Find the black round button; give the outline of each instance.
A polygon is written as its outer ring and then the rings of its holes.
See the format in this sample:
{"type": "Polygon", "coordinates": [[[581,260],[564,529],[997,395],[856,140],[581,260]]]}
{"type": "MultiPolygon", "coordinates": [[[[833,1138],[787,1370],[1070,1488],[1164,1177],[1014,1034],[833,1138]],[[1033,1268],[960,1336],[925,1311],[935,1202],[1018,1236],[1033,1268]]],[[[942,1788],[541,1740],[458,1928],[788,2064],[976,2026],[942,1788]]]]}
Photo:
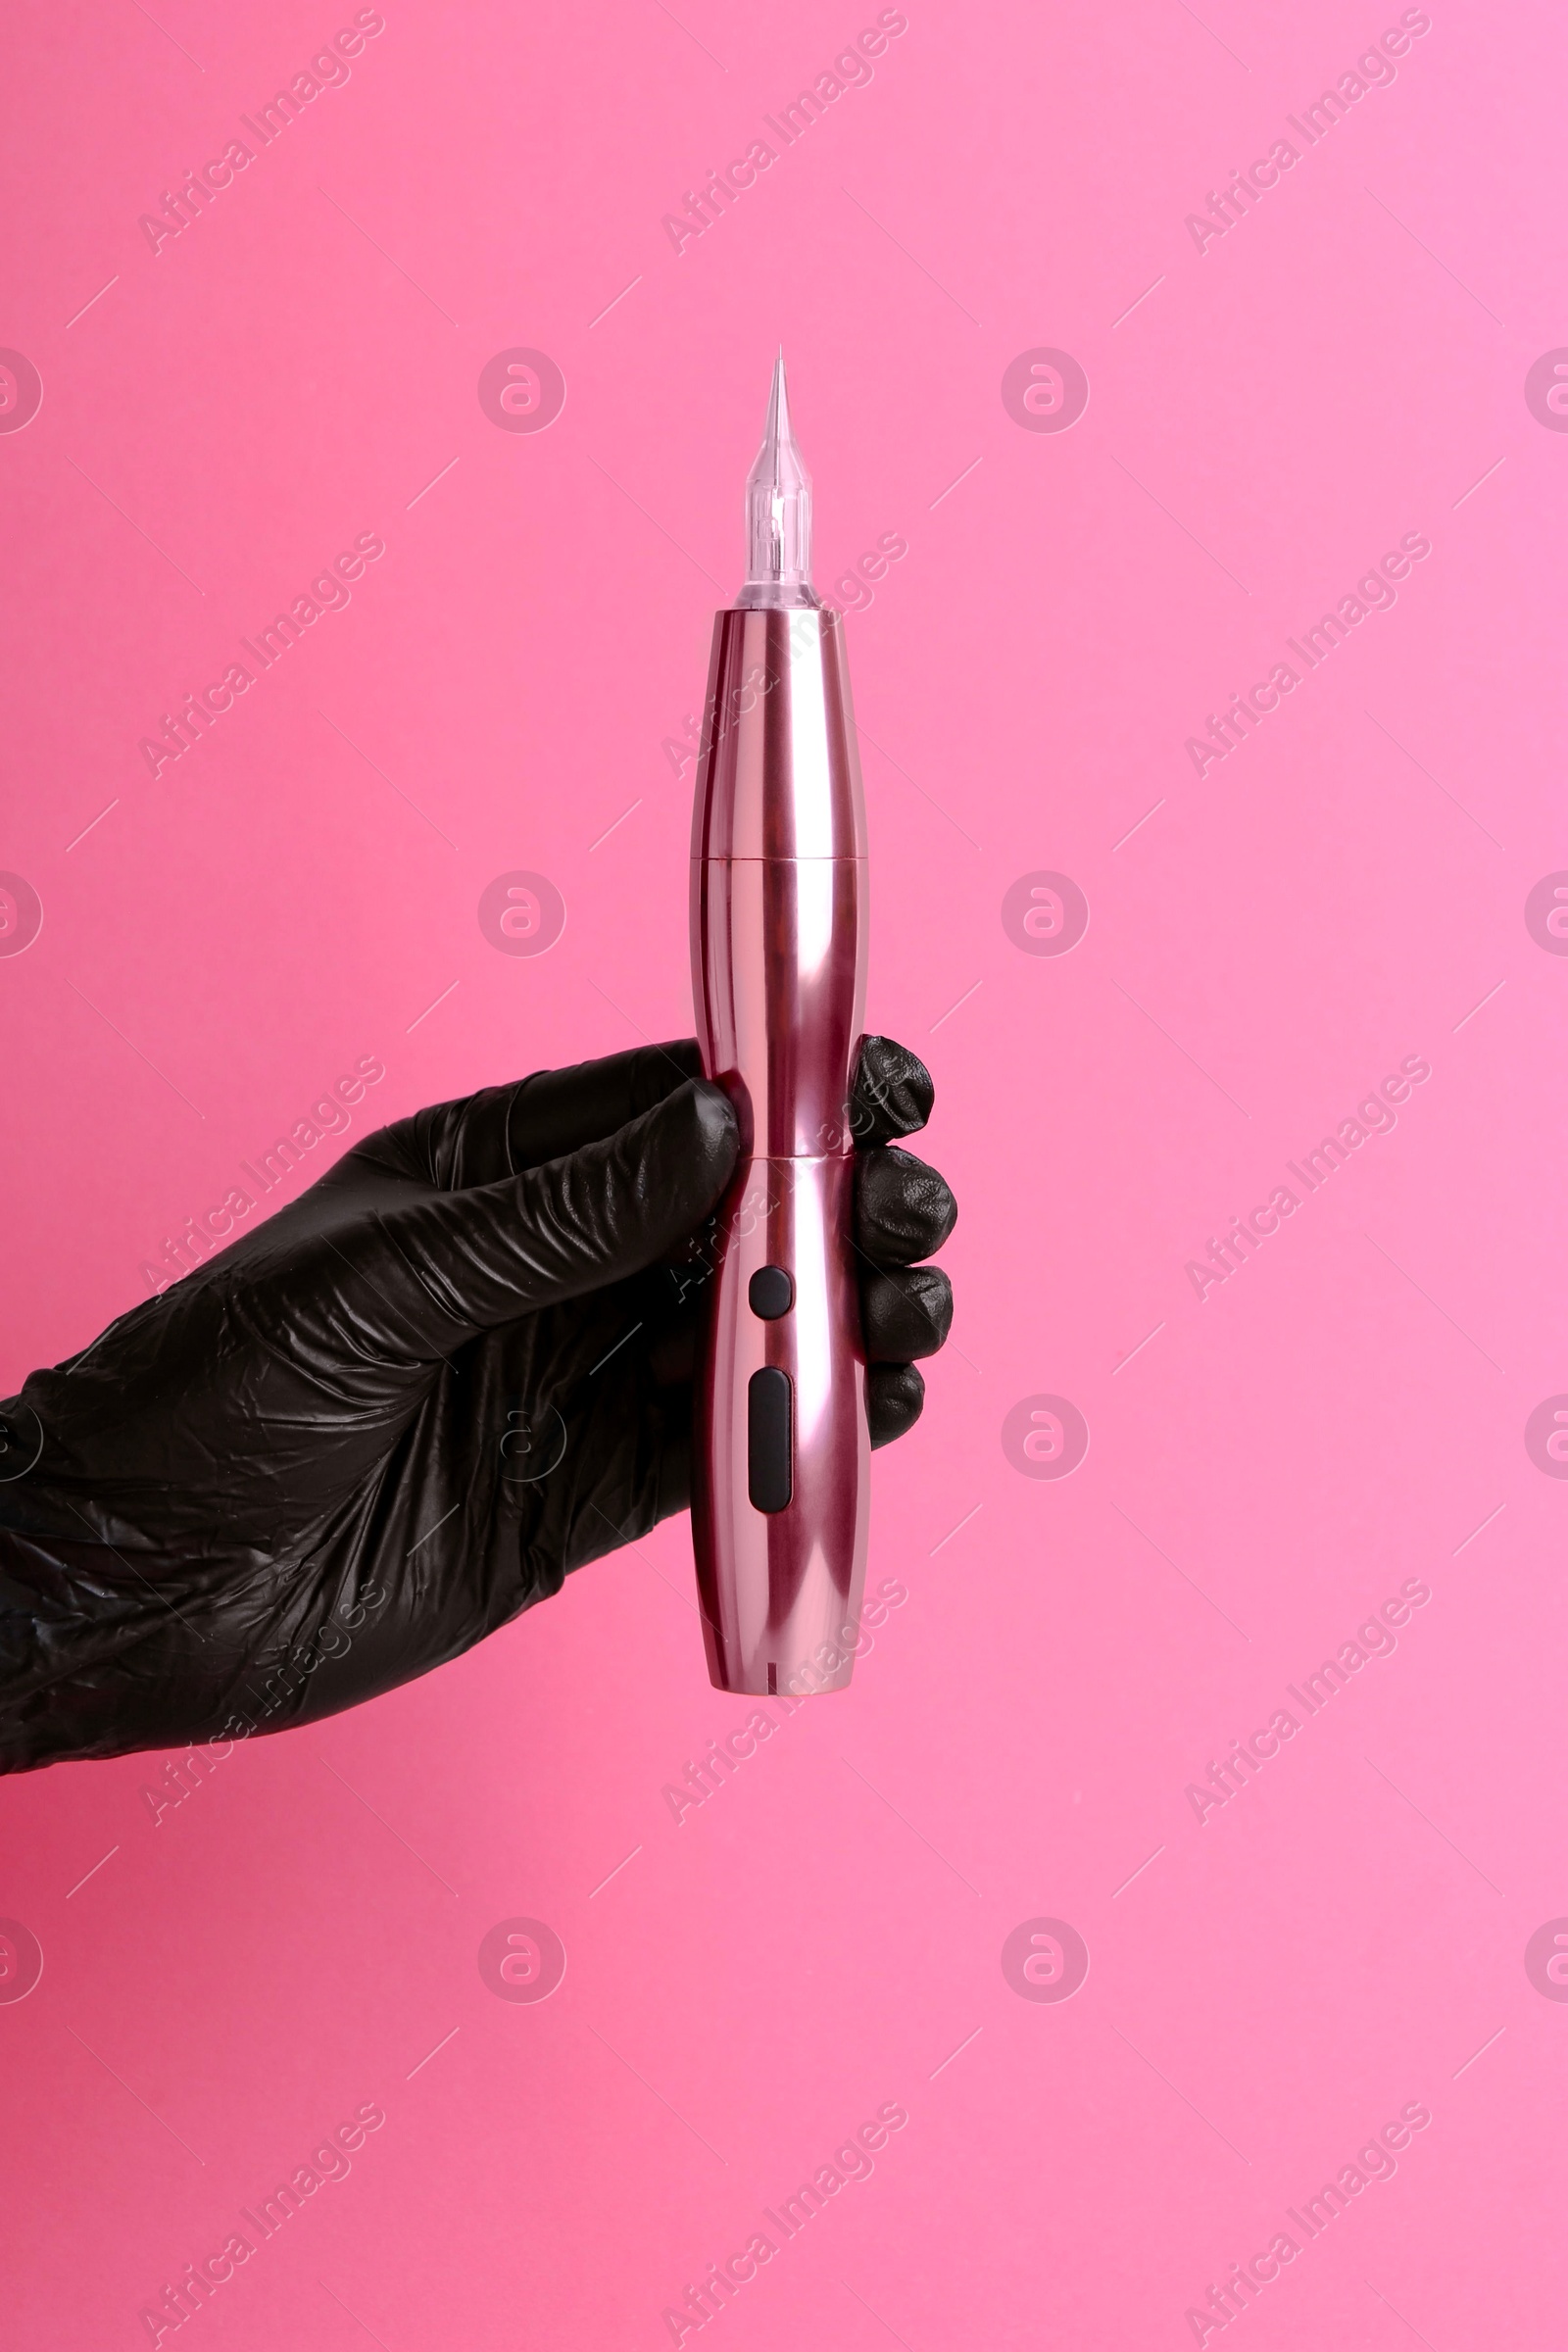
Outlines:
{"type": "Polygon", "coordinates": [[[748,1297],[752,1311],[760,1319],[775,1320],[786,1314],[793,1304],[794,1289],[793,1279],[787,1271],[777,1266],[766,1265],[754,1272],[750,1279],[748,1297]]]}

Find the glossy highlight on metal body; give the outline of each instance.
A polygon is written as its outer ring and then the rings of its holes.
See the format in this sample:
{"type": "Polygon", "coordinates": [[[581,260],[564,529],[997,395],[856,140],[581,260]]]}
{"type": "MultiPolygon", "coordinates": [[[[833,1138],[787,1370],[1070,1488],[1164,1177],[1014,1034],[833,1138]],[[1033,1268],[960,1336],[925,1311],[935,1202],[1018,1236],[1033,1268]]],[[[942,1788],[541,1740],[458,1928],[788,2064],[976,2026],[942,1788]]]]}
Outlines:
{"type": "MultiPolygon", "coordinates": [[[[854,1667],[844,1637],[858,1615],[867,1541],[868,1442],[857,1282],[850,1238],[855,1161],[846,1104],[863,1023],[867,874],[864,816],[841,617],[817,604],[807,580],[782,578],[801,536],[754,528],[753,572],[741,604],[716,615],[693,828],[691,916],[694,999],[705,1072],[728,1091],[741,1124],[741,1159],[721,1208],[697,1383],[692,1514],[699,1591],[710,1675],[715,1687],[740,1693],[843,1689],[854,1667]]],[[[789,427],[780,368],[752,500],[809,497],[792,438],[783,463],[773,444],[789,427]]]]}

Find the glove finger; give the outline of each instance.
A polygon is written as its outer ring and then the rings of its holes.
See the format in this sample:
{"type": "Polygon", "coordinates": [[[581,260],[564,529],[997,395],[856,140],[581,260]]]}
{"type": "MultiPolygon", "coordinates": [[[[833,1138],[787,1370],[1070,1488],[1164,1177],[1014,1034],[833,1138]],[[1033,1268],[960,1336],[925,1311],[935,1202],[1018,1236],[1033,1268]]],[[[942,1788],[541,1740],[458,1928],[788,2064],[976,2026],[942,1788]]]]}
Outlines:
{"type": "Polygon", "coordinates": [[[927,1067],[908,1050],[878,1034],[861,1039],[850,1099],[849,1111],[851,1132],[858,1148],[874,1147],[926,1126],[934,1101],[934,1085],[927,1067]]]}
{"type": "Polygon", "coordinates": [[[396,1290],[416,1328],[399,1336],[404,1348],[415,1338],[427,1353],[446,1353],[456,1341],[623,1279],[655,1261],[695,1229],[712,1209],[731,1176],[739,1142],[734,1112],[721,1089],[690,1079],[658,1103],[603,1139],[499,1183],[416,1202],[378,1220],[384,1284],[396,1290]]]}
{"type": "Polygon", "coordinates": [[[604,1139],[669,1097],[679,1086],[703,1076],[699,1047],[693,1038],[641,1047],[581,1064],[534,1073],[514,1090],[507,1131],[511,1156],[511,1171],[519,1173],[604,1139]]]}
{"type": "Polygon", "coordinates": [[[860,1284],[862,1327],[867,1359],[871,1363],[902,1364],[933,1354],[946,1343],[953,1317],[953,1294],[948,1276],[939,1268],[923,1266],[908,1270],[872,1272],[860,1284]]]}
{"type": "Polygon", "coordinates": [[[956,1203],[949,1187],[936,1171],[912,1154],[894,1148],[876,1148],[858,1153],[856,1176],[855,1238],[857,1247],[875,1267],[906,1266],[935,1252],[947,1240],[956,1220],[956,1203]]]}
{"type": "Polygon", "coordinates": [[[350,1161],[368,1162],[445,1192],[492,1184],[604,1139],[702,1072],[695,1039],[643,1047],[560,1069],[547,1070],[448,1102],[427,1107],[369,1136],[345,1157],[350,1161]]]}
{"type": "Polygon", "coordinates": [[[913,1364],[895,1365],[877,1364],[868,1367],[866,1382],[866,1400],[871,1449],[877,1449],[904,1435],[919,1417],[926,1393],[922,1376],[913,1364]]]}

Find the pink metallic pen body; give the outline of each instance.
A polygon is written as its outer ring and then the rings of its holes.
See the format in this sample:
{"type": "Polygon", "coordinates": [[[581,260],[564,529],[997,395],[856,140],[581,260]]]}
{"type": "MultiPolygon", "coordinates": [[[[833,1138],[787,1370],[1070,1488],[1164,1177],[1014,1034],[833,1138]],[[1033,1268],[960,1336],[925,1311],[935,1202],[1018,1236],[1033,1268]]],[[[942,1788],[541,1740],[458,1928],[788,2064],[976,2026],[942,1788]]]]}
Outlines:
{"type": "Polygon", "coordinates": [[[852,1242],[854,1160],[847,1102],[863,1024],[867,893],[866,831],[841,620],[775,558],[771,581],[756,553],[743,602],[716,616],[692,834],[691,933],[697,1028],[707,1075],[727,1089],[741,1124],[741,1158],[718,1216],[716,1265],[706,1307],[695,1397],[692,1521],[705,1638],[712,1683],[732,1692],[817,1692],[849,1684],[865,1563],[869,1452],[858,1284],[852,1242]]]}

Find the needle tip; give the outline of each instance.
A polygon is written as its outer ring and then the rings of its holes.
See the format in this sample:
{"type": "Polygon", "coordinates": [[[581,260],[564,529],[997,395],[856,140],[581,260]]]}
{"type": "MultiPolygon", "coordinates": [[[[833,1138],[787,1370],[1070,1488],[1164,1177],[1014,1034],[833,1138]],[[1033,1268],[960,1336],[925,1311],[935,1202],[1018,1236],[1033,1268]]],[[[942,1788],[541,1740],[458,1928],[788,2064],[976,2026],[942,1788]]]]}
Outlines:
{"type": "Polygon", "coordinates": [[[794,436],[789,410],[783,348],[779,343],[772,376],[763,440],[747,484],[748,577],[741,599],[742,605],[814,605],[817,601],[810,585],[810,484],[794,436]]]}

